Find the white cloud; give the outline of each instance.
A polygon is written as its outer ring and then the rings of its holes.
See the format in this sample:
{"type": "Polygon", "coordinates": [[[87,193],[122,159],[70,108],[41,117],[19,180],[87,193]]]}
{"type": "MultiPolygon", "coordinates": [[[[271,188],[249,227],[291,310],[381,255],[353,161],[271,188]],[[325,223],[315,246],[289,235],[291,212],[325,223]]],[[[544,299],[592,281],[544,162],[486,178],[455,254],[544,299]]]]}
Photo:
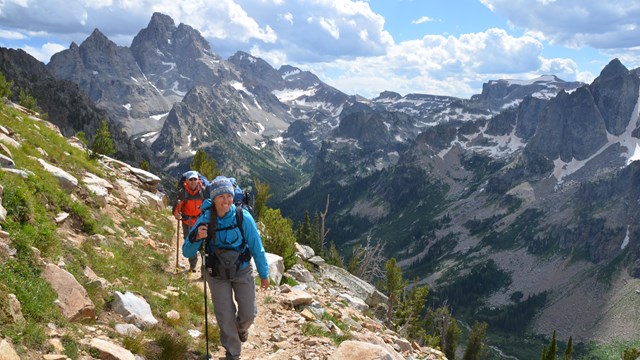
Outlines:
{"type": "Polygon", "coordinates": [[[386,55],[371,57],[363,57],[352,60],[340,60],[335,62],[310,65],[306,66],[325,81],[347,93],[358,94],[371,98],[386,90],[392,90],[402,94],[413,93],[422,93],[459,96],[467,98],[478,92],[483,82],[493,79],[507,78],[518,79],[530,79],[545,74],[555,74],[566,81],[575,81],[579,75],[581,80],[593,80],[591,73],[579,73],[577,64],[572,60],[558,58],[546,59],[541,55],[543,47],[539,41],[529,36],[515,37],[500,29],[490,29],[484,32],[455,36],[428,35],[419,40],[406,41],[391,47],[386,55]]]}
{"type": "Polygon", "coordinates": [[[26,37],[25,35],[21,33],[16,31],[0,30],[0,38],[8,39],[12,39],[16,40],[25,39],[26,37]]]}
{"type": "Polygon", "coordinates": [[[51,43],[46,43],[39,48],[35,48],[30,46],[26,46],[22,49],[43,63],[48,63],[52,55],[56,53],[66,49],[66,47],[59,44],[51,43]]]}
{"type": "Polygon", "coordinates": [[[481,0],[481,2],[494,12],[507,18],[512,25],[540,34],[551,43],[580,48],[588,46],[600,49],[628,48],[640,45],[640,29],[639,24],[640,2],[636,0],[619,0],[614,2],[597,0],[541,0],[537,1],[521,0],[481,0]]]}
{"type": "Polygon", "coordinates": [[[415,24],[420,24],[428,22],[435,21],[427,16],[423,16],[416,20],[413,20],[412,23],[415,24]]]}

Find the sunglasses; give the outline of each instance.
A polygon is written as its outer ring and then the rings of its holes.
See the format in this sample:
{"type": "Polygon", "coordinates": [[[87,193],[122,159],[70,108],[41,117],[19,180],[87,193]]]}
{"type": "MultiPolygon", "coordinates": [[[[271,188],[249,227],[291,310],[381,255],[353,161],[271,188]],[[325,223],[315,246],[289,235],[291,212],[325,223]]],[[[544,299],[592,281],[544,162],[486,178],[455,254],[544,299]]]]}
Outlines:
{"type": "Polygon", "coordinates": [[[188,179],[188,181],[197,181],[197,179],[195,178],[191,178],[193,179],[188,179]]]}

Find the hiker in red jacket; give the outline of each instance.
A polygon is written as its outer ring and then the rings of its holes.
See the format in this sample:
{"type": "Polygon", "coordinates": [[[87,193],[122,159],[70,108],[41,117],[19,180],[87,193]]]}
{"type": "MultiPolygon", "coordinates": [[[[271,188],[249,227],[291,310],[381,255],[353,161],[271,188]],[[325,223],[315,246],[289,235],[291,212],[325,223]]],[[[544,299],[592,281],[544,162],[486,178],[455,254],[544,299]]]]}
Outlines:
{"type": "MultiPolygon", "coordinates": [[[[200,179],[197,171],[188,171],[185,175],[185,180],[182,187],[178,192],[178,202],[174,210],[174,217],[178,220],[182,220],[182,226],[183,234],[188,234],[191,228],[201,213],[201,205],[206,197],[205,188],[200,179]]],[[[189,258],[190,271],[195,273],[198,260],[197,253],[196,256],[189,258]]]]}

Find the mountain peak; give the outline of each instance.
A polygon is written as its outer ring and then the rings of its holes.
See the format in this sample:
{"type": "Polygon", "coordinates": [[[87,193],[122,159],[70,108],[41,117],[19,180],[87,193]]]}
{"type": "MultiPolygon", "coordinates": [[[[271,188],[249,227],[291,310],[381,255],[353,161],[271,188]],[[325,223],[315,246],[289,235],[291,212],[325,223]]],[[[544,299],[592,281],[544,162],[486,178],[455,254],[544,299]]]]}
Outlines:
{"type": "Polygon", "coordinates": [[[155,12],[152,16],[147,28],[160,29],[170,29],[175,28],[175,22],[170,16],[163,14],[159,12],[155,12]]]}
{"type": "Polygon", "coordinates": [[[612,60],[605,66],[601,72],[599,77],[605,77],[603,78],[619,75],[623,75],[629,72],[629,70],[620,62],[618,58],[615,58],[612,60]]]}

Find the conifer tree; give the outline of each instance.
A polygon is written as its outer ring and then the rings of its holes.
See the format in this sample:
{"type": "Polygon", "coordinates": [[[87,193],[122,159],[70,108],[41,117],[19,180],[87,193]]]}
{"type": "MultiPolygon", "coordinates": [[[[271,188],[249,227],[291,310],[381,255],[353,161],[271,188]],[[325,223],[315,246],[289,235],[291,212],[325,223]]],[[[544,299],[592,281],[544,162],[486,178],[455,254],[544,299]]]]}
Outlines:
{"type": "Polygon", "coordinates": [[[13,91],[12,93],[11,88],[13,86],[13,82],[11,81],[7,81],[3,73],[0,72],[0,98],[6,97],[10,99],[13,95],[13,91]]]}
{"type": "Polygon", "coordinates": [[[456,360],[456,355],[457,347],[460,339],[461,331],[460,327],[458,325],[457,321],[451,316],[449,325],[445,336],[446,338],[446,345],[443,350],[448,360],[456,360]]]}
{"type": "Polygon", "coordinates": [[[486,350],[484,343],[484,339],[486,335],[487,323],[475,321],[471,329],[467,343],[467,345],[463,356],[463,360],[478,360],[484,358],[486,350]]]}
{"type": "Polygon", "coordinates": [[[19,104],[24,107],[31,110],[38,112],[42,110],[37,106],[37,102],[35,98],[27,91],[29,90],[21,89],[20,88],[19,99],[19,104]]]}
{"type": "Polygon", "coordinates": [[[398,307],[402,292],[406,284],[403,279],[401,269],[397,264],[395,258],[390,258],[385,264],[386,276],[386,280],[384,283],[384,290],[386,290],[388,298],[389,306],[387,314],[387,321],[390,326],[393,326],[394,314],[398,307]]]}
{"type": "Polygon", "coordinates": [[[548,346],[543,349],[542,353],[541,360],[556,360],[557,356],[557,352],[558,348],[557,349],[556,335],[556,331],[554,330],[552,337],[548,346]]]}
{"type": "Polygon", "coordinates": [[[428,285],[417,286],[417,280],[415,284],[408,293],[407,298],[402,301],[401,309],[403,309],[401,316],[403,321],[398,321],[399,324],[405,324],[407,336],[413,340],[422,340],[426,336],[425,325],[425,317],[423,313],[426,305],[429,289],[428,285]]]}
{"type": "Polygon", "coordinates": [[[311,238],[311,225],[308,211],[305,211],[304,218],[302,222],[299,226],[297,232],[296,237],[299,244],[310,246],[315,252],[316,250],[310,240],[311,238]]]}
{"type": "Polygon", "coordinates": [[[571,360],[573,351],[572,337],[570,337],[566,346],[563,356],[563,360],[571,360]]]}
{"type": "Polygon", "coordinates": [[[313,248],[317,255],[322,256],[323,254],[323,250],[320,243],[320,231],[321,233],[320,224],[320,215],[316,210],[313,221],[310,227],[310,238],[309,240],[312,248],[313,248]]]}
{"type": "Polygon", "coordinates": [[[329,247],[327,263],[331,265],[337,266],[343,268],[344,266],[343,259],[336,247],[335,243],[332,240],[329,247]]]}
{"type": "Polygon", "coordinates": [[[102,120],[102,123],[95,136],[91,148],[92,152],[90,154],[90,158],[96,158],[102,155],[110,155],[114,153],[115,149],[108,127],[106,120],[102,120]]]}
{"type": "Polygon", "coordinates": [[[192,160],[191,165],[191,169],[195,170],[210,180],[214,179],[217,175],[217,164],[215,160],[210,158],[208,154],[204,150],[198,149],[192,160]]]}

